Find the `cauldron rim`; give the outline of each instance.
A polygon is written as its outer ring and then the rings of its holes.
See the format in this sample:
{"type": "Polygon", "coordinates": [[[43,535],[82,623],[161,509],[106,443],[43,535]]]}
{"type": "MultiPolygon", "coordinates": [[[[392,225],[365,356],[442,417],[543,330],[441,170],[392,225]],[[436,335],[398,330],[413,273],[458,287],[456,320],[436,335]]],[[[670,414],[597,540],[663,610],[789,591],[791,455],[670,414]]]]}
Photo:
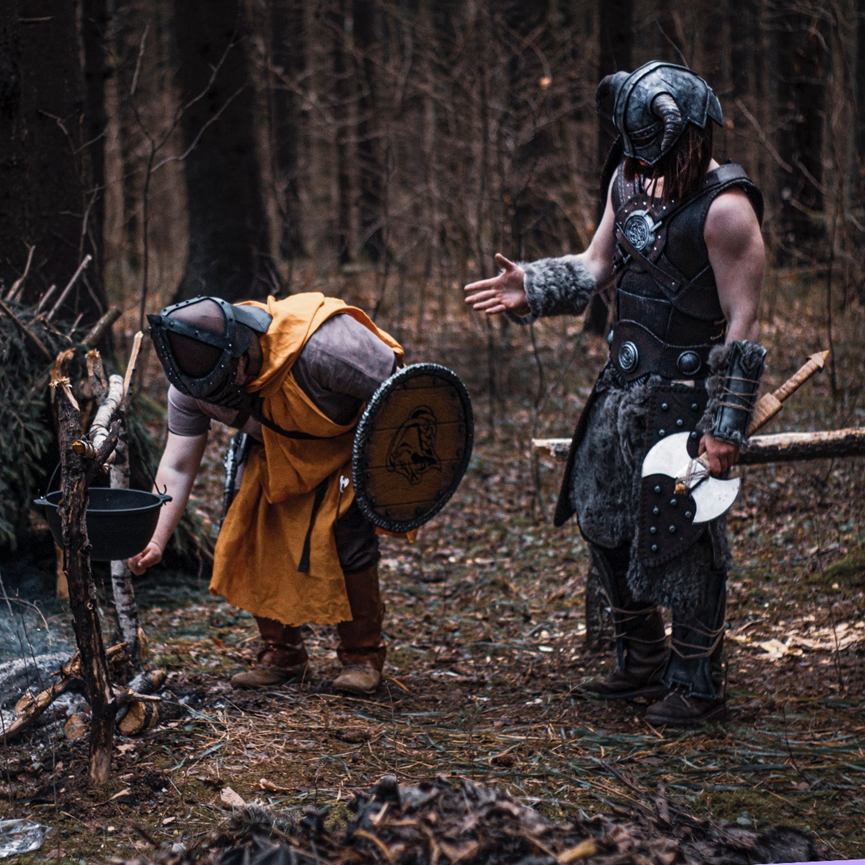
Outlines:
{"type": "MultiPolygon", "coordinates": [[[[146,503],[136,507],[124,508],[94,508],[88,501],[87,513],[101,515],[120,514],[130,514],[140,511],[146,511],[171,501],[172,497],[164,493],[154,493],[146,490],[104,487],[93,487],[89,490],[90,494],[103,491],[120,494],[117,498],[122,499],[127,492],[149,497],[146,503]]],[[[33,501],[36,506],[59,508],[59,500],[62,496],[62,489],[47,492],[41,497],[33,501]]]]}
{"type": "MultiPolygon", "coordinates": [[[[112,561],[126,559],[144,550],[152,537],[158,521],[159,509],[173,497],[166,494],[126,488],[94,487],[89,490],[90,494],[86,514],[88,539],[90,543],[90,558],[94,561],[112,561]],[[92,508],[94,497],[104,505],[108,499],[121,506],[109,508],[92,508]],[[138,503],[131,507],[123,507],[124,500],[138,503]]],[[[34,505],[43,509],[52,534],[58,546],[63,544],[59,512],[59,506],[62,490],[54,490],[35,500],[34,505]]]]}

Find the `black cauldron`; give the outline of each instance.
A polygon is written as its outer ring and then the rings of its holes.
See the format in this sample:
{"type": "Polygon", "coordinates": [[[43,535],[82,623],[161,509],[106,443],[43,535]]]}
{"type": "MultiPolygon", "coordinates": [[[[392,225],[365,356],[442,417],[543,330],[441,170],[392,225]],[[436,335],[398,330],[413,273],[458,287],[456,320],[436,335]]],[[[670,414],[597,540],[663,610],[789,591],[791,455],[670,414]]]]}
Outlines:
{"type": "MultiPolygon", "coordinates": [[[[89,502],[86,514],[87,533],[91,546],[90,558],[94,561],[109,561],[126,559],[143,551],[152,537],[158,521],[161,506],[171,500],[171,496],[132,489],[93,487],[89,489],[89,502]]],[[[42,507],[56,544],[62,548],[63,542],[58,506],[62,495],[62,491],[53,491],[34,501],[35,506],[42,507]]]]}

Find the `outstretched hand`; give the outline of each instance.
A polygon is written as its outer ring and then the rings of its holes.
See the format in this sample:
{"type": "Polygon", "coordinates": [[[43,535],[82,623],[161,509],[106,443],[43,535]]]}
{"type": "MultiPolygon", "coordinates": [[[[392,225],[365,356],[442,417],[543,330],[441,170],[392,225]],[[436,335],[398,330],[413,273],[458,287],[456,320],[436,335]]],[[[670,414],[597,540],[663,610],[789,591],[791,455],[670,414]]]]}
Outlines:
{"type": "Polygon", "coordinates": [[[521,316],[528,315],[531,311],[528,304],[524,284],[524,272],[519,266],[498,253],[494,256],[496,262],[503,271],[495,277],[479,281],[465,286],[466,302],[472,306],[474,310],[491,315],[509,311],[521,316]]]}
{"type": "Polygon", "coordinates": [[[127,564],[130,570],[134,575],[139,576],[143,574],[150,567],[160,562],[162,558],[162,551],[156,542],[151,541],[143,551],[135,556],[129,558],[127,564]]]}

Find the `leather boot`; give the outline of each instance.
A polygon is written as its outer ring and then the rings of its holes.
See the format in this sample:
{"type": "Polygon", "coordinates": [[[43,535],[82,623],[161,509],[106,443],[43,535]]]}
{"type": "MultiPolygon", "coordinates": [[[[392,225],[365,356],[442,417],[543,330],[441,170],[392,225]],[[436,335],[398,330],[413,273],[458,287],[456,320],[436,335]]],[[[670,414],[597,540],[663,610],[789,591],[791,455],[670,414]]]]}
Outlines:
{"type": "Polygon", "coordinates": [[[231,686],[237,688],[264,688],[277,686],[289,682],[301,681],[307,674],[309,665],[307,652],[303,644],[303,638],[299,627],[285,626],[275,620],[255,617],[263,640],[263,646],[257,656],[257,664],[252,670],[237,674],[231,678],[231,686]]]}
{"type": "Polygon", "coordinates": [[[666,636],[663,620],[657,607],[638,603],[633,600],[625,578],[627,570],[627,550],[603,550],[593,545],[589,548],[593,564],[596,569],[610,606],[616,643],[617,667],[604,677],[587,682],[581,686],[581,691],[591,698],[610,700],[656,699],[666,693],[668,688],[660,679],[667,659],[666,636]]]}
{"type": "Polygon", "coordinates": [[[674,614],[670,657],[662,679],[671,688],[665,698],[648,707],[645,718],[653,726],[687,727],[724,719],[727,714],[722,662],[726,591],[724,571],[712,570],[707,581],[705,601],[696,612],[688,616],[674,614]]]}
{"type": "Polygon", "coordinates": [[[337,625],[339,640],[337,654],[343,668],[332,684],[335,690],[358,695],[370,695],[379,687],[386,654],[386,647],[382,640],[382,628],[384,609],[380,594],[377,565],[365,570],[345,575],[345,584],[352,615],[351,621],[342,622],[337,625]]]}

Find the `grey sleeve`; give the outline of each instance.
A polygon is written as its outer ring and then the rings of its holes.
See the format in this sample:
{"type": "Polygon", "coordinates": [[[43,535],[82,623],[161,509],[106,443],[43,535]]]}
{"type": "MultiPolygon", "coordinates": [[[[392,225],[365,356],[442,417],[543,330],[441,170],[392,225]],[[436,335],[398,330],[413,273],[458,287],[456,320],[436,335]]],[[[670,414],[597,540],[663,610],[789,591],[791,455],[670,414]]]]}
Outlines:
{"type": "Polygon", "coordinates": [[[197,436],[208,432],[211,428],[210,419],[201,409],[196,399],[182,393],[171,384],[168,391],[168,403],[167,422],[169,432],[181,436],[197,436]]]}
{"type": "Polygon", "coordinates": [[[393,373],[396,367],[396,356],[391,348],[363,325],[347,314],[339,314],[326,321],[309,339],[292,369],[292,373],[299,385],[321,411],[337,423],[345,424],[352,420],[364,402],[369,399],[381,383],[393,373]]]}
{"type": "Polygon", "coordinates": [[[540,317],[569,314],[578,316],[584,312],[597,287],[595,278],[577,255],[567,255],[556,258],[547,258],[528,263],[518,263],[525,273],[524,286],[531,315],[523,317],[509,314],[509,318],[521,324],[530,324],[540,317]]]}

